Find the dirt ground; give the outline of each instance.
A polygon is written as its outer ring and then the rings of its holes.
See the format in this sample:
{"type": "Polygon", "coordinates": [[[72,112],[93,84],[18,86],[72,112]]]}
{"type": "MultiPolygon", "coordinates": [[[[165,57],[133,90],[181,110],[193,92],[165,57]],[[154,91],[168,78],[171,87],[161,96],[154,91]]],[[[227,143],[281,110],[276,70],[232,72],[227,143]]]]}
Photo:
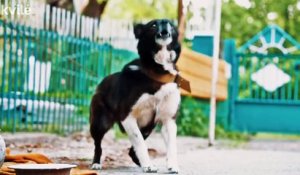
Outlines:
{"type": "MultiPolygon", "coordinates": [[[[215,147],[208,147],[205,139],[189,137],[178,137],[178,150],[180,174],[187,175],[209,174],[214,175],[282,175],[295,175],[300,174],[300,139],[255,139],[245,142],[228,141],[228,140],[217,141],[215,147]]],[[[2,133],[7,145],[12,150],[12,154],[16,153],[33,152],[43,153],[48,156],[57,163],[71,163],[83,168],[88,168],[91,162],[93,155],[93,141],[87,132],[77,133],[67,137],[62,137],[50,134],[34,133],[18,133],[16,134],[2,133]]],[[[109,132],[105,137],[103,143],[103,162],[104,169],[100,171],[100,175],[136,175],[143,174],[140,169],[133,164],[128,154],[128,149],[131,143],[126,139],[115,139],[113,132],[109,132]]],[[[160,134],[153,134],[147,141],[149,151],[154,163],[159,169],[159,174],[166,174],[165,161],[165,148],[160,134]]]]}

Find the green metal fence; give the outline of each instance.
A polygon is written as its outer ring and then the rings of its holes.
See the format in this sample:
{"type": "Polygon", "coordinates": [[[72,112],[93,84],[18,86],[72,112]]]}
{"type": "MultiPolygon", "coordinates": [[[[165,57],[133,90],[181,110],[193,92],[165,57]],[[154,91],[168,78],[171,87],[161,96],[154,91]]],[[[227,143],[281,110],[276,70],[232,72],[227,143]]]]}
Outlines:
{"type": "Polygon", "coordinates": [[[68,36],[59,35],[58,33],[28,27],[0,20],[0,125],[1,131],[39,131],[63,133],[81,130],[88,124],[89,103],[96,86],[101,80],[106,75],[119,70],[126,63],[137,56],[135,52],[114,48],[111,41],[118,42],[126,42],[126,40],[119,40],[115,38],[102,39],[100,44],[93,42],[68,36]]]}

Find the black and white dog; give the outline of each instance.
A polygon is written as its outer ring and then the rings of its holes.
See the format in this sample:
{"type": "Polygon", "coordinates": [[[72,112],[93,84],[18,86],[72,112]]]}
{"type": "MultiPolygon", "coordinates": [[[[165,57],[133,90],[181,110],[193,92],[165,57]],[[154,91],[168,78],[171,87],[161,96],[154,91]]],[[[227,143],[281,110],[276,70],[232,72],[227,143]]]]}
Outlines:
{"type": "Polygon", "coordinates": [[[134,162],[138,165],[142,167],[144,172],[157,172],[157,168],[153,166],[150,160],[145,140],[150,134],[157,123],[162,123],[162,135],[167,147],[167,167],[170,173],[178,173],[176,138],[177,127],[175,121],[176,115],[180,101],[180,92],[179,90],[180,82],[184,82],[178,74],[175,64],[179,57],[181,48],[178,42],[178,32],[175,26],[169,20],[163,19],[159,20],[153,20],[146,24],[139,24],[135,26],[134,31],[135,35],[138,40],[138,51],[140,58],[128,63],[121,72],[113,74],[107,77],[99,84],[91,102],[90,115],[90,131],[93,138],[95,146],[92,169],[101,169],[100,159],[102,152],[101,141],[105,133],[117,122],[120,126],[122,130],[126,131],[132,144],[129,154],[134,162]]]}

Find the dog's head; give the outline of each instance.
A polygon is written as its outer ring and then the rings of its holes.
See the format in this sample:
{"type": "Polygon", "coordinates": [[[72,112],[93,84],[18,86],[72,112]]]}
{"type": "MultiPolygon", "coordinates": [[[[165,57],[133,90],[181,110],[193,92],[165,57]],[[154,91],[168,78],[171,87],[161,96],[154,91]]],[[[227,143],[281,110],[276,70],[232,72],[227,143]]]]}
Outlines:
{"type": "Polygon", "coordinates": [[[164,19],[160,19],[156,20],[152,20],[146,24],[139,24],[135,25],[134,30],[135,37],[139,40],[138,45],[138,51],[142,62],[145,66],[150,67],[154,69],[158,72],[162,73],[166,72],[161,65],[157,64],[154,59],[155,55],[160,50],[164,47],[171,51],[175,51],[176,57],[171,61],[175,64],[180,54],[181,49],[180,45],[178,41],[178,33],[177,29],[170,20],[164,19]]]}

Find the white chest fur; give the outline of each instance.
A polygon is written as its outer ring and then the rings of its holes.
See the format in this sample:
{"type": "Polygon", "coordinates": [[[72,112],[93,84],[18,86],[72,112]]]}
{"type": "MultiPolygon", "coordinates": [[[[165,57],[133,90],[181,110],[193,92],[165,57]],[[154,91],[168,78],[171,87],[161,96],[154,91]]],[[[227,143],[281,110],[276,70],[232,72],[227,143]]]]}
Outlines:
{"type": "Polygon", "coordinates": [[[162,65],[165,70],[170,72],[171,74],[176,75],[177,73],[177,72],[174,68],[174,64],[173,62],[176,58],[176,52],[172,50],[171,51],[167,50],[167,46],[162,46],[161,50],[160,50],[155,54],[154,58],[155,62],[162,65]]]}
{"type": "Polygon", "coordinates": [[[179,106],[180,100],[180,92],[176,84],[174,83],[169,83],[164,85],[153,95],[147,94],[143,94],[132,108],[131,115],[135,117],[137,120],[139,127],[142,127],[147,125],[153,119],[154,113],[155,115],[155,121],[163,123],[165,121],[171,118],[173,118],[177,111],[179,106]]]}

